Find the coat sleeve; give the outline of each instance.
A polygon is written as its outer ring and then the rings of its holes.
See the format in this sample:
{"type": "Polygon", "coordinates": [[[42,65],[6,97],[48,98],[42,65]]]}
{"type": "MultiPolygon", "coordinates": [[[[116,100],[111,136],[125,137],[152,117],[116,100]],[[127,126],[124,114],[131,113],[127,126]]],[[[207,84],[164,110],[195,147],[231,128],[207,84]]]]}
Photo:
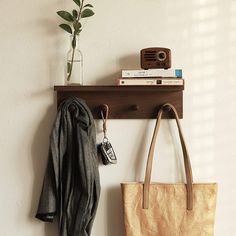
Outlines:
{"type": "Polygon", "coordinates": [[[56,190],[55,175],[53,165],[53,161],[51,156],[49,153],[49,157],[46,171],[44,179],[43,186],[39,202],[38,209],[36,214],[36,218],[40,219],[40,220],[48,222],[52,222],[56,214],[57,206],[57,195],[56,190]]]}
{"type": "Polygon", "coordinates": [[[48,222],[52,222],[56,214],[59,214],[58,196],[59,184],[59,170],[60,154],[64,155],[66,148],[66,143],[64,139],[67,135],[66,130],[62,129],[64,123],[62,117],[61,112],[59,111],[56,119],[50,136],[50,140],[48,160],[47,168],[45,173],[42,190],[38,206],[38,209],[36,214],[36,218],[40,219],[40,220],[48,222]]]}

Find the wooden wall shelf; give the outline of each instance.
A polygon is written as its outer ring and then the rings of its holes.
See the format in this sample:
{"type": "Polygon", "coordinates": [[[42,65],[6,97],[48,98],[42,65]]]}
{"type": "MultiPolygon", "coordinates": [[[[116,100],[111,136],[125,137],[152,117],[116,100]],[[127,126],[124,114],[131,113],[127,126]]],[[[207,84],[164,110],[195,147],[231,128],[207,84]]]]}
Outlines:
{"type": "MultiPolygon", "coordinates": [[[[157,113],[160,106],[164,103],[168,102],[174,105],[176,108],[180,118],[184,117],[183,116],[183,94],[184,86],[170,86],[166,87],[150,86],[55,86],[54,89],[57,93],[57,104],[59,105],[61,101],[71,96],[75,96],[84,99],[91,110],[95,119],[101,119],[101,115],[100,112],[102,108],[102,104],[107,104],[109,107],[109,119],[149,119],[156,118],[157,113]]],[[[170,115],[164,118],[172,118],[170,115]]]]}

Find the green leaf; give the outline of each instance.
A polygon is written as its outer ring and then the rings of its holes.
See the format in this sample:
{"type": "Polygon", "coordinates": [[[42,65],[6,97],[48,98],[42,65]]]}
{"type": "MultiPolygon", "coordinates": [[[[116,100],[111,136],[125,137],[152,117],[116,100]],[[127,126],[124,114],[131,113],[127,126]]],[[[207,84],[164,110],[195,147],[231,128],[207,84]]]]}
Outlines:
{"type": "Polygon", "coordinates": [[[71,34],[72,34],[72,30],[70,26],[66,24],[61,24],[58,26],[67,32],[71,34]]]}
{"type": "Polygon", "coordinates": [[[89,4],[87,4],[83,7],[86,8],[84,7],[89,7],[93,8],[93,5],[89,4]]]}
{"type": "Polygon", "coordinates": [[[81,15],[82,18],[90,17],[94,15],[95,13],[90,9],[87,9],[83,10],[83,11],[81,15]]]}
{"type": "Polygon", "coordinates": [[[67,21],[72,22],[74,21],[74,19],[72,15],[70,13],[66,11],[58,11],[57,14],[62,18],[67,21]]]}
{"type": "Polygon", "coordinates": [[[82,30],[83,29],[78,29],[80,30],[75,31],[76,35],[79,35],[82,30]]]}
{"type": "Polygon", "coordinates": [[[72,12],[74,19],[77,19],[78,15],[77,9],[76,11],[75,8],[72,12]]]}
{"type": "Polygon", "coordinates": [[[76,21],[73,23],[73,26],[76,32],[77,31],[78,31],[82,26],[80,22],[76,21]]]}
{"type": "Polygon", "coordinates": [[[74,34],[72,42],[72,47],[75,48],[76,48],[76,36],[74,34]]]}
{"type": "Polygon", "coordinates": [[[69,74],[71,70],[71,63],[69,62],[67,62],[67,73],[69,74]]]}
{"type": "Polygon", "coordinates": [[[80,8],[81,2],[80,4],[80,0],[73,0],[80,8]]]}

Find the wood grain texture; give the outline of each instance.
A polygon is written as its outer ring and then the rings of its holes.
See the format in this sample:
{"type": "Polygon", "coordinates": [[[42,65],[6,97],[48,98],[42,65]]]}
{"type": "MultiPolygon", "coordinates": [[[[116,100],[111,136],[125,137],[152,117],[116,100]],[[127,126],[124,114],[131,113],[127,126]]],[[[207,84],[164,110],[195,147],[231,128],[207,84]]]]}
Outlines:
{"type": "MultiPolygon", "coordinates": [[[[71,96],[78,97],[84,99],[91,110],[95,119],[101,119],[101,116],[100,112],[102,108],[102,104],[107,104],[109,107],[109,119],[155,119],[159,108],[163,103],[170,103],[175,106],[176,109],[180,118],[184,117],[183,116],[183,92],[184,86],[167,86],[163,87],[155,86],[55,86],[54,89],[57,93],[57,103],[58,105],[65,99],[71,96]]],[[[164,118],[174,118],[170,117],[164,116],[164,118]]]]}

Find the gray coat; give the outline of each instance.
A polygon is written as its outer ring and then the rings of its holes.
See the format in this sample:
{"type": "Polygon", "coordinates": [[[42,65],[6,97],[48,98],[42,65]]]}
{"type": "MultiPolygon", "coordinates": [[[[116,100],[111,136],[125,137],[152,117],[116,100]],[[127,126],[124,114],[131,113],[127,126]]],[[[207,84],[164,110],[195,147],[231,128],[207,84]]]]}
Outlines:
{"type": "Polygon", "coordinates": [[[89,236],[97,209],[100,193],[100,184],[98,168],[98,162],[96,144],[96,135],[94,121],[91,112],[83,100],[76,98],[69,98],[61,103],[58,109],[58,114],[51,133],[48,164],[45,175],[44,182],[37,212],[36,217],[41,220],[51,222],[57,214],[59,218],[59,226],[60,236],[89,236]],[[70,113],[70,107],[73,107],[74,111],[70,113]]]}

